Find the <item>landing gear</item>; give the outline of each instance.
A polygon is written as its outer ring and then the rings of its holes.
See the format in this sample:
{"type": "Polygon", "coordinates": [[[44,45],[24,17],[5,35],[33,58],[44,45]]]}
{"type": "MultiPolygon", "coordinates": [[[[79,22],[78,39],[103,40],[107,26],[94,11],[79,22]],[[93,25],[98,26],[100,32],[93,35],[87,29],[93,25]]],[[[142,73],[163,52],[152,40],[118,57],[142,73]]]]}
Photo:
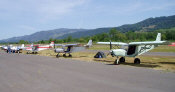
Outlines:
{"type": "Polygon", "coordinates": [[[135,58],[134,63],[135,64],[140,64],[140,59],[139,58],[135,58]]]}
{"type": "Polygon", "coordinates": [[[32,52],[32,54],[37,54],[39,52],[32,52]]]}
{"type": "Polygon", "coordinates": [[[66,57],[66,54],[63,54],[63,57],[66,57]]]}
{"type": "Polygon", "coordinates": [[[18,53],[19,55],[20,51],[18,49],[16,53],[18,53]]]}
{"type": "Polygon", "coordinates": [[[122,56],[119,60],[120,63],[125,63],[125,58],[123,57],[122,56]]]}
{"type": "Polygon", "coordinates": [[[119,61],[118,56],[114,63],[114,65],[118,65],[119,63],[119,61]]]}
{"type": "Polygon", "coordinates": [[[59,52],[56,56],[56,58],[59,58],[59,52]]]}
{"type": "Polygon", "coordinates": [[[119,60],[118,56],[114,63],[114,65],[117,65],[121,63],[125,63],[125,57],[121,57],[119,60]]]}
{"type": "Polygon", "coordinates": [[[69,57],[72,57],[71,53],[70,55],[69,53],[69,57]]]}
{"type": "MultiPolygon", "coordinates": [[[[63,53],[63,57],[71,57],[73,56],[70,54],[67,56],[66,56],[66,52],[64,55],[63,53]]],[[[58,58],[60,57],[59,53],[55,56],[58,58]]]]}

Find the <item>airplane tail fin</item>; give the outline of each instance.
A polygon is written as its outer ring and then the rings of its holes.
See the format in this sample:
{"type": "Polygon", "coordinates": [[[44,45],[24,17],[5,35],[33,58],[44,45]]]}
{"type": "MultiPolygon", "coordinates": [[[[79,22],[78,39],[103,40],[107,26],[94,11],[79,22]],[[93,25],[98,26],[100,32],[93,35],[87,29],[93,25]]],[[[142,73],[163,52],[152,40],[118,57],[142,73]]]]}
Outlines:
{"type": "Polygon", "coordinates": [[[92,45],[92,40],[89,40],[89,41],[86,46],[91,47],[92,45]]]}
{"type": "Polygon", "coordinates": [[[50,44],[51,47],[54,47],[54,43],[55,44],[53,40],[50,44]]]}
{"type": "Polygon", "coordinates": [[[24,44],[22,44],[21,47],[24,48],[24,44]]]}
{"type": "Polygon", "coordinates": [[[161,33],[158,33],[157,36],[156,41],[161,41],[161,33]]]}
{"type": "Polygon", "coordinates": [[[32,42],[31,47],[33,47],[34,46],[32,42]]]}

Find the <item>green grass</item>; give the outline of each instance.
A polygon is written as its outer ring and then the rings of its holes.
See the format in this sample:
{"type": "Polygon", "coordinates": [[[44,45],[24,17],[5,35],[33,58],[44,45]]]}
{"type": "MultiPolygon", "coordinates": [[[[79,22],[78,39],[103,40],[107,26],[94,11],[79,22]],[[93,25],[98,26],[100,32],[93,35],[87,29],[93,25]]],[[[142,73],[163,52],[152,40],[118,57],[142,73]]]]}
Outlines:
{"type": "Polygon", "coordinates": [[[156,47],[155,49],[151,50],[151,52],[175,52],[175,46],[161,45],[163,46],[156,47]]]}
{"type": "MultiPolygon", "coordinates": [[[[150,51],[151,52],[175,52],[175,46],[174,46],[163,45],[159,46],[150,51]]],[[[98,45],[97,44],[93,45],[90,49],[91,50],[110,50],[110,49],[109,45],[98,45]]],[[[113,49],[117,49],[118,47],[117,46],[113,46],[113,49]]]]}

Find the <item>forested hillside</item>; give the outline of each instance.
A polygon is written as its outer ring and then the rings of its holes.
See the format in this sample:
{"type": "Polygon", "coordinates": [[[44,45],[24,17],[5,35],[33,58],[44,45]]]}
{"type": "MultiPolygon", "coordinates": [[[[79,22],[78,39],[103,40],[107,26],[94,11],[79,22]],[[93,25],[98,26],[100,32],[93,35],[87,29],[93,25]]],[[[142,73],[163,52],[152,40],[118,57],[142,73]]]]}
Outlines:
{"type": "Polygon", "coordinates": [[[162,40],[175,41],[175,28],[165,29],[160,29],[155,31],[147,32],[135,32],[131,31],[123,33],[117,30],[115,29],[117,28],[113,28],[107,33],[105,33],[97,34],[93,36],[82,37],[78,39],[79,38],[73,38],[70,36],[64,39],[56,39],[42,40],[35,43],[38,43],[43,44],[48,43],[52,41],[54,41],[56,43],[60,43],[77,42],[81,42],[85,43],[86,42],[90,39],[94,40],[93,41],[93,42],[104,41],[110,41],[110,40],[112,41],[123,42],[140,41],[154,41],[156,39],[157,33],[161,33],[162,39],[162,40]]]}
{"type": "MultiPolygon", "coordinates": [[[[112,27],[115,28],[119,31],[123,33],[130,31],[134,31],[132,32],[138,31],[145,32],[152,31],[160,29],[168,29],[174,27],[175,27],[175,15],[172,16],[164,17],[149,18],[140,22],[134,24],[130,24],[124,25],[117,27],[112,27]]],[[[86,36],[92,36],[96,34],[102,33],[106,33],[110,31],[111,27],[107,28],[99,28],[91,30],[90,30],[79,32],[72,33],[66,34],[62,36],[58,37],[58,39],[62,39],[71,35],[74,38],[78,38],[86,36]]]]}
{"type": "Polygon", "coordinates": [[[128,24],[117,27],[98,28],[96,29],[68,29],[64,28],[52,30],[36,32],[36,33],[29,35],[18,37],[9,38],[9,39],[0,40],[0,43],[17,42],[21,41],[19,40],[24,40],[30,42],[34,42],[44,40],[49,40],[50,38],[57,39],[62,39],[58,42],[62,42],[62,40],[64,40],[68,38],[71,39],[76,39],[82,40],[83,37],[91,37],[95,41],[99,40],[108,41],[109,39],[108,34],[112,31],[109,31],[113,28],[119,31],[113,34],[115,34],[119,35],[112,39],[113,40],[119,41],[126,40],[143,40],[152,39],[152,38],[155,34],[157,31],[155,32],[153,31],[158,30],[167,35],[163,38],[169,40],[174,40],[174,38],[168,35],[174,34],[174,31],[171,32],[171,30],[174,30],[175,24],[175,15],[172,16],[151,18],[150,18],[134,24],[128,24]],[[133,34],[133,35],[135,34],[139,36],[137,37],[135,36],[131,37],[129,36],[133,34]],[[150,37],[148,36],[151,35],[153,36],[150,37]],[[164,33],[165,30],[167,33],[164,33]],[[166,31],[166,30],[168,30],[170,31],[166,31]],[[150,32],[148,33],[145,32],[150,32]],[[103,35],[104,37],[101,36],[103,35]],[[130,37],[129,39],[127,38],[130,37]],[[121,39],[118,38],[123,38],[121,39]],[[154,35],[153,34],[154,32],[154,35]],[[96,39],[97,38],[99,39],[96,39]]]}

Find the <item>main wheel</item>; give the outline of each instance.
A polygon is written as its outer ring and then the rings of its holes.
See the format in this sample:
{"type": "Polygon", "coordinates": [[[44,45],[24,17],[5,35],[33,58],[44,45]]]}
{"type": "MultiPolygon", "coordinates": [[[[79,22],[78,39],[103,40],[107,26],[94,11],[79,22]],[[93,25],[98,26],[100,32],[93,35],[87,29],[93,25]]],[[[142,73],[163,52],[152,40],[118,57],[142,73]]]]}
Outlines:
{"type": "Polygon", "coordinates": [[[63,54],[63,57],[66,57],[66,54],[63,54]]]}
{"type": "Polygon", "coordinates": [[[135,64],[140,64],[140,59],[139,58],[135,58],[134,63],[135,64]]]}
{"type": "Polygon", "coordinates": [[[118,65],[120,61],[117,59],[116,59],[114,63],[114,65],[118,65]]]}
{"type": "Polygon", "coordinates": [[[56,58],[59,58],[59,54],[58,55],[57,53],[56,58]]]}
{"type": "Polygon", "coordinates": [[[70,55],[69,53],[69,57],[72,57],[71,53],[70,55]]]}
{"type": "Polygon", "coordinates": [[[120,63],[124,63],[125,62],[125,58],[123,57],[122,56],[119,60],[120,63]]]}

